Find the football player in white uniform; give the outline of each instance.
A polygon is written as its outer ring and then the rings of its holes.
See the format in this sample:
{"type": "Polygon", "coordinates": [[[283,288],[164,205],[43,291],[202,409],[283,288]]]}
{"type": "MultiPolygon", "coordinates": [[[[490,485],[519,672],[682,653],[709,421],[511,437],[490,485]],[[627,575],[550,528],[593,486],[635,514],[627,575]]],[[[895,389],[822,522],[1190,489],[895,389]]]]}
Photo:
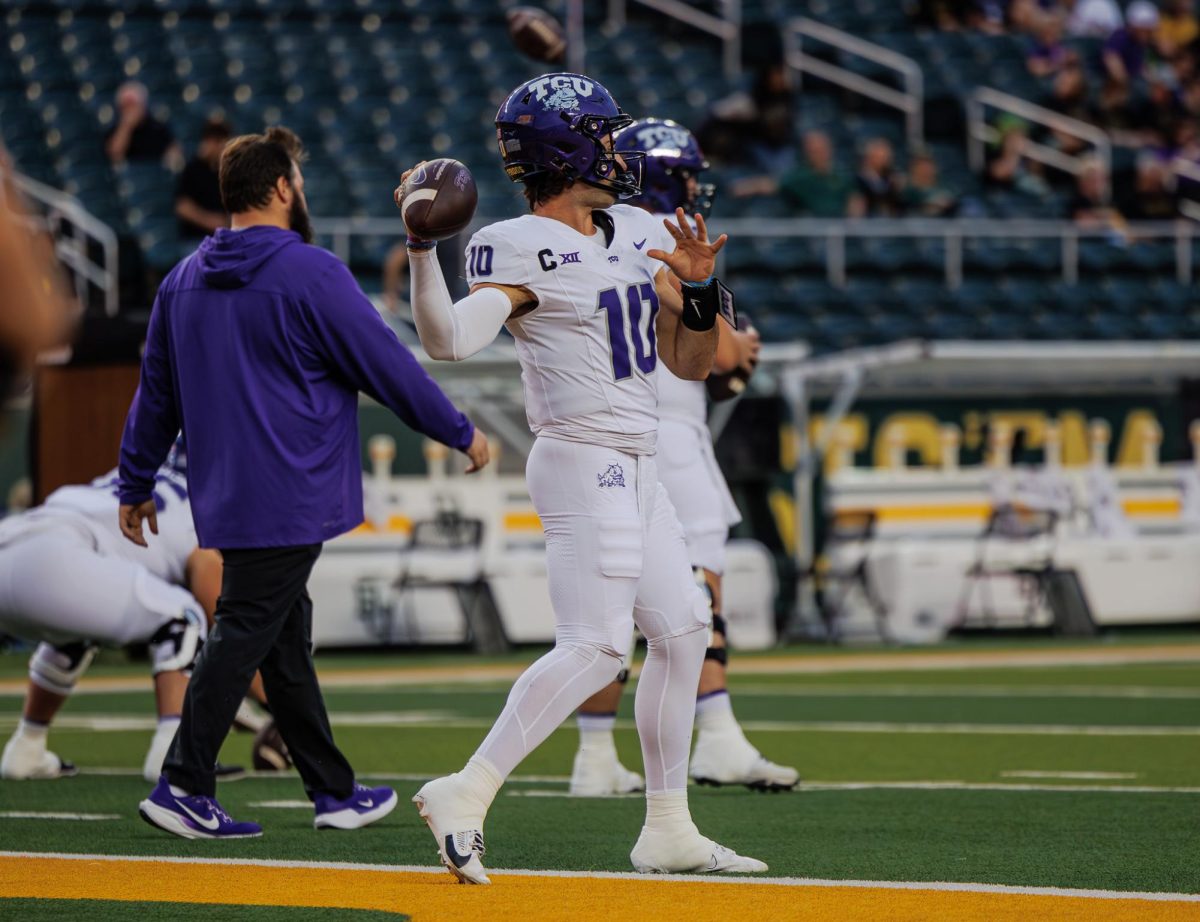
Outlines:
{"type": "Polygon", "coordinates": [[[0,632],[40,642],[30,660],[28,689],[21,721],[0,756],[0,777],[7,779],[55,778],[75,773],[75,768],[47,748],[47,728],[100,647],[149,643],[159,721],[142,769],[147,780],[156,779],[177,725],[188,675],[208,631],[201,597],[213,605],[220,586],[221,560],[215,552],[199,550],[189,505],[184,455],[178,445],[156,479],[158,540],[143,549],[122,538],[117,528],[116,470],[86,485],[67,486],[54,491],[41,507],[0,522],[0,632]],[[196,595],[182,587],[186,584],[196,587],[196,595]]]}
{"type": "Polygon", "coordinates": [[[639,872],[764,871],[765,863],[741,856],[701,835],[689,815],[686,786],[695,693],[707,641],[709,606],[693,577],[681,527],[656,471],[658,359],[684,378],[704,379],[713,363],[718,312],[732,313],[732,297],[711,275],[724,236],[710,244],[703,219],[664,222],[635,207],[615,204],[619,196],[637,194],[641,154],[616,155],[612,135],[631,121],[602,86],[587,76],[559,73],[534,79],[515,89],[497,113],[498,143],[509,179],[523,183],[532,214],[486,227],[473,237],[466,252],[470,295],[452,304],[430,244],[410,240],[411,303],[421,343],[433,359],[461,360],[484,348],[505,326],[514,338],[522,372],[528,421],[536,438],[527,463],[527,484],[545,532],[549,588],[556,617],[556,646],[519,677],[496,724],[462,771],[427,783],[413,798],[435,836],[444,865],[462,881],[485,884],[482,829],[487,811],[505,777],[585,700],[617,677],[637,623],[649,646],[634,705],[646,770],[647,812],[630,860],[639,872]],[[668,283],[668,267],[683,284],[683,296],[668,283]]]}
{"type": "MultiPolygon", "coordinates": [[[[727,651],[721,601],[727,535],[741,518],[715,459],[707,418],[706,388],[704,382],[682,380],[663,367],[658,370],[658,394],[660,458],[659,477],[679,515],[696,577],[708,593],[712,606],[712,629],[697,692],[696,711],[696,742],[690,765],[690,776],[699,783],[717,785],[740,784],[759,790],[791,790],[800,779],[796,769],[770,762],[749,742],[733,714],[726,678],[727,651]]],[[[697,178],[709,166],[691,132],[674,121],[650,118],[637,121],[618,133],[615,146],[646,153],[640,194],[630,201],[661,218],[681,207],[689,214],[708,212],[714,189],[697,178]]],[[[642,790],[642,777],[619,764],[613,737],[615,716],[628,670],[622,670],[619,679],[586,701],[576,716],[581,739],[571,777],[570,792],[583,797],[642,790]]],[[[756,365],[761,341],[754,330],[738,330],[719,320],[719,339],[713,375],[727,375],[756,365]]]]}

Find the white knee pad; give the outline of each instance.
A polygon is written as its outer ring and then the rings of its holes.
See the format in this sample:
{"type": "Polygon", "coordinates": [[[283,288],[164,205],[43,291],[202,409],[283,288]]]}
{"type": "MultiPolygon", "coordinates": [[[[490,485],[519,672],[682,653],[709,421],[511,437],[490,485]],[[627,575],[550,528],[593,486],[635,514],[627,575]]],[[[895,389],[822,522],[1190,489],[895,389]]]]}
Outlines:
{"type": "Polygon", "coordinates": [[[63,696],[69,696],[78,680],[86,670],[96,655],[97,647],[80,642],[55,646],[42,642],[36,649],[29,662],[29,678],[36,685],[46,691],[63,696]]]}
{"type": "Polygon", "coordinates": [[[181,616],[170,620],[161,626],[149,641],[153,675],[169,671],[190,671],[199,655],[206,635],[204,618],[199,612],[186,608],[181,616]]]}

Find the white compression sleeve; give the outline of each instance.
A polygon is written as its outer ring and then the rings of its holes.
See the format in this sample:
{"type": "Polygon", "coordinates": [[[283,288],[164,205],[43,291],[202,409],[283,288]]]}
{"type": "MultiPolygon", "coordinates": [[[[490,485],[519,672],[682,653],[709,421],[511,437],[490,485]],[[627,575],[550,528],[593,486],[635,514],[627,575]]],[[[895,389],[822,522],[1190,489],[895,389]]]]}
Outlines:
{"type": "Polygon", "coordinates": [[[493,341],[512,311],[512,303],[505,293],[495,288],[482,288],[458,302],[452,302],[434,250],[409,250],[411,304],[418,335],[427,354],[433,359],[459,361],[475,354],[493,341]]]}

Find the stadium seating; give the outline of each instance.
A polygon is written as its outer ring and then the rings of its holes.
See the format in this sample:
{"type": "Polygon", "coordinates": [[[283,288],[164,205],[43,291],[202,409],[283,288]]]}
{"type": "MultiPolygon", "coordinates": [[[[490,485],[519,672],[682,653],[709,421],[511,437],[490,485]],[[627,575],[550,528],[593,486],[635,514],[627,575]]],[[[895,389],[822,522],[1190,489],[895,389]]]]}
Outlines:
{"type": "MultiPolygon", "coordinates": [[[[311,152],[307,193],[314,216],[395,216],[390,193],[401,170],[427,155],[454,156],[471,166],[481,190],[480,216],[511,216],[521,204],[496,162],[491,118],[505,91],[541,67],[520,57],[508,42],[502,10],[490,0],[9,0],[0,23],[0,134],[19,168],[34,178],[67,189],[141,251],[148,265],[163,272],[181,255],[172,210],[173,177],[159,165],[108,166],[103,147],[117,85],[130,78],[147,84],[154,114],[166,122],[190,153],[206,117],[224,114],[238,131],[282,121],[302,134],[311,152]]],[[[1196,336],[1200,320],[1193,291],[1174,282],[1174,244],[1082,242],[1079,284],[1062,283],[1058,245],[1039,241],[966,240],[961,287],[946,289],[942,241],[881,238],[846,242],[847,286],[835,289],[826,281],[825,244],[819,239],[744,237],[730,243],[725,271],[768,338],[806,338],[818,351],[909,336],[1028,338],[1196,336]]],[[[916,31],[894,0],[746,0],[745,21],[779,21],[801,13],[874,40],[916,59],[924,70],[929,106],[981,83],[1033,99],[1042,91],[1024,67],[1024,43],[1019,37],[916,31]]],[[[711,40],[631,7],[629,25],[614,36],[603,29],[603,4],[588,5],[588,63],[629,111],[673,117],[696,126],[714,101],[736,89],[719,73],[711,40]]],[[[851,100],[809,82],[798,107],[796,128],[828,131],[848,171],[864,139],[885,136],[905,159],[902,124],[896,114],[851,100]]],[[[1044,200],[986,189],[968,167],[961,137],[935,137],[930,140],[943,183],[961,194],[974,214],[998,217],[1061,217],[1066,188],[1044,200]]],[[[783,217],[788,209],[776,199],[718,197],[717,217],[783,217]]],[[[356,239],[351,254],[355,270],[374,277],[389,241],[356,239]]],[[[716,171],[725,187],[747,169],[732,167],[716,171]]],[[[854,66],[866,75],[886,79],[868,67],[854,66]]]]}

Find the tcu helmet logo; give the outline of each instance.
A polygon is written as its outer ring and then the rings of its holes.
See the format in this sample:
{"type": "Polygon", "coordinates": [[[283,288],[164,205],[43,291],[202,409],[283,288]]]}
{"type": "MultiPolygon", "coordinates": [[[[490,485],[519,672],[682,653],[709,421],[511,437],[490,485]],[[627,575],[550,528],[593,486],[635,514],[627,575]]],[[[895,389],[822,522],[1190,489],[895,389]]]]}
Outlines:
{"type": "Polygon", "coordinates": [[[663,148],[683,150],[688,146],[689,139],[688,132],[676,126],[664,125],[650,125],[638,131],[636,136],[639,145],[639,149],[648,151],[663,148]]]}
{"type": "Polygon", "coordinates": [[[579,97],[590,97],[594,85],[591,81],[578,77],[559,75],[539,79],[528,84],[527,89],[535,95],[536,99],[542,103],[544,108],[562,111],[573,111],[579,108],[579,97]]]}

